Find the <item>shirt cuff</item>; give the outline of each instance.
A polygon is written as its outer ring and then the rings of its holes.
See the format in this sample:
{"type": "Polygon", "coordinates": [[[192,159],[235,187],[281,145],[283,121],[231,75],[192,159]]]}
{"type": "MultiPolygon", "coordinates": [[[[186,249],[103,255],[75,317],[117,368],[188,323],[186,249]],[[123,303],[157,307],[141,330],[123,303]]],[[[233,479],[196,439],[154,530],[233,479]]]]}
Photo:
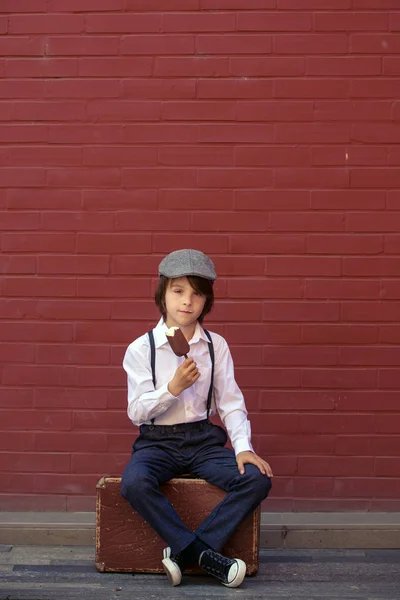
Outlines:
{"type": "Polygon", "coordinates": [[[237,455],[241,452],[245,451],[249,451],[254,453],[254,450],[252,446],[250,441],[246,439],[239,439],[241,440],[237,440],[233,446],[235,454],[236,455],[237,455]]]}

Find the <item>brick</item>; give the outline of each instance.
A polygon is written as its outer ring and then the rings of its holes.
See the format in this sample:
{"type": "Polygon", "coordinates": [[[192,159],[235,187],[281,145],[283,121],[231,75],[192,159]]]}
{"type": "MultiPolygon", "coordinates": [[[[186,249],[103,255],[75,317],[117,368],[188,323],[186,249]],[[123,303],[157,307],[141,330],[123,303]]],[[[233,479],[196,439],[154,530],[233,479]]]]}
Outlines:
{"type": "MultiPolygon", "coordinates": [[[[179,245],[174,234],[160,233],[157,232],[153,234],[153,251],[165,254],[182,247],[186,247],[191,244],[194,244],[196,248],[211,254],[224,253],[228,252],[229,235],[221,235],[214,233],[210,234],[192,233],[186,234],[182,232],[179,236],[179,245]]],[[[181,197],[184,201],[186,195],[190,192],[178,190],[177,201],[179,203],[181,197]]],[[[200,203],[202,197],[196,189],[193,202],[196,202],[196,197],[200,203]]],[[[210,192],[210,190],[201,190],[201,192],[210,192]]],[[[170,194],[175,196],[174,191],[170,194]]],[[[218,198],[218,191],[215,196],[218,198]]]]}
{"type": "Polygon", "coordinates": [[[255,298],[302,298],[302,288],[300,280],[294,280],[274,279],[270,278],[266,279],[240,279],[236,278],[228,282],[228,296],[231,298],[246,298],[250,299],[255,298]]]}
{"type": "MultiPolygon", "coordinates": [[[[243,8],[243,4],[242,0],[200,0],[200,7],[203,9],[237,9],[241,10],[243,8]]],[[[248,0],[245,5],[247,9],[258,9],[275,8],[275,0],[248,0]]]]}
{"type": "MultiPolygon", "coordinates": [[[[133,11],[164,11],[165,9],[165,3],[161,0],[126,0],[125,5],[126,10],[133,11]]],[[[199,0],[172,0],[168,5],[168,10],[172,11],[175,10],[198,10],[199,6],[199,0]]]]}
{"type": "Polygon", "coordinates": [[[177,14],[171,13],[164,13],[163,18],[162,31],[167,32],[228,32],[236,30],[236,16],[234,12],[218,12],[202,13],[196,12],[195,14],[187,13],[181,13],[177,14]]]}
{"type": "Polygon", "coordinates": [[[284,79],[277,79],[274,83],[274,92],[273,96],[276,98],[287,98],[292,99],[313,98],[317,99],[322,98],[347,98],[350,94],[350,84],[352,83],[345,79],[335,79],[327,78],[304,79],[300,78],[284,79]]]}
{"type": "Polygon", "coordinates": [[[387,121],[391,120],[392,102],[383,100],[371,101],[366,100],[360,101],[337,100],[333,101],[325,100],[316,100],[315,105],[314,116],[315,120],[330,121],[368,121],[372,120],[379,121],[387,121]]]}
{"type": "Polygon", "coordinates": [[[63,473],[70,473],[70,456],[56,453],[30,453],[8,453],[6,454],[0,453],[0,467],[1,471],[8,470],[16,473],[20,472],[29,473],[50,473],[55,471],[63,473]]]}
{"type": "MultiPolygon", "coordinates": [[[[390,188],[399,187],[400,183],[400,172],[396,169],[385,168],[367,169],[358,168],[360,169],[352,169],[350,175],[350,187],[367,188],[371,187],[374,188],[390,188]]],[[[386,217],[390,217],[390,215],[386,215],[386,217]]]]}
{"type": "Polygon", "coordinates": [[[334,76],[382,75],[382,62],[380,57],[309,57],[307,60],[306,74],[312,76],[325,76],[328,74],[334,76]]]}
{"type": "Polygon", "coordinates": [[[352,344],[356,343],[363,344],[374,344],[377,340],[377,327],[374,325],[354,325],[336,324],[320,325],[306,324],[302,326],[302,332],[301,336],[304,343],[311,344],[352,344]]]}
{"type": "Polygon", "coordinates": [[[36,429],[63,431],[70,431],[72,422],[70,411],[48,411],[44,414],[34,410],[25,410],[21,412],[2,410],[0,412],[3,428],[17,431],[22,430],[38,430],[36,429]]]}
{"type": "MultiPolygon", "coordinates": [[[[318,388],[325,389],[333,388],[344,389],[352,388],[359,389],[368,389],[376,387],[377,383],[377,369],[350,369],[338,368],[336,369],[304,369],[302,375],[302,387],[318,388]]],[[[361,416],[356,415],[356,421],[361,416]]]]}
{"type": "Polygon", "coordinates": [[[150,99],[180,99],[194,98],[196,94],[196,81],[194,78],[190,79],[171,79],[173,78],[163,79],[148,78],[146,79],[135,78],[122,80],[122,93],[123,97],[131,97],[149,100],[150,99]]]}
{"type": "Polygon", "coordinates": [[[366,512],[371,510],[371,503],[368,499],[363,500],[357,499],[316,499],[315,501],[312,499],[303,499],[294,499],[293,504],[293,511],[298,512],[308,512],[312,511],[325,512],[348,512],[353,511],[366,512]]]}
{"type": "Polygon", "coordinates": [[[110,269],[109,257],[105,256],[62,256],[44,256],[38,257],[38,274],[108,274],[110,269]]]}
{"type": "Polygon", "coordinates": [[[380,277],[385,276],[393,276],[398,275],[400,266],[400,258],[396,257],[356,257],[347,257],[343,259],[343,274],[347,276],[376,276],[380,277]]]}
{"type": "MultiPolygon", "coordinates": [[[[164,146],[159,148],[158,155],[159,165],[182,166],[233,166],[233,148],[225,146],[217,146],[164,146]]],[[[213,206],[209,206],[209,208],[224,208],[224,205],[220,206],[214,197],[213,206]]],[[[170,193],[173,198],[175,195],[175,190],[170,193]]],[[[159,193],[167,193],[169,190],[163,190],[159,193]]],[[[233,201],[231,197],[229,205],[232,206],[233,201]]],[[[197,190],[192,190],[194,195],[197,190]]],[[[201,206],[202,209],[208,206],[201,206]]],[[[184,207],[188,208],[187,203],[184,207]]],[[[180,207],[183,206],[180,202],[180,207]]]]}
{"type": "Polygon", "coordinates": [[[83,410],[74,412],[74,429],[78,433],[79,429],[90,432],[94,431],[99,432],[103,430],[106,432],[111,432],[117,430],[122,431],[131,430],[132,425],[125,412],[119,411],[85,411],[83,410]]]}
{"type": "Polygon", "coordinates": [[[285,232],[294,231],[301,231],[308,232],[315,231],[319,232],[323,231],[328,232],[344,230],[344,217],[339,213],[329,212],[313,212],[309,211],[304,213],[298,212],[275,212],[271,214],[269,228],[273,231],[281,231],[285,232]]]}
{"type": "Polygon", "coordinates": [[[49,130],[49,141],[52,143],[64,143],[83,144],[92,143],[96,144],[109,143],[119,143],[123,141],[123,130],[122,126],[98,124],[92,125],[73,125],[50,125],[49,130]]]}
{"type": "Polygon", "coordinates": [[[386,254],[397,254],[399,253],[400,243],[400,236],[397,234],[394,234],[390,235],[385,235],[384,238],[384,250],[386,254]]]}
{"type": "Polygon", "coordinates": [[[298,462],[298,474],[302,476],[319,476],[323,472],[325,476],[338,477],[351,477],[355,475],[358,477],[374,477],[374,460],[372,457],[368,458],[362,457],[330,457],[329,462],[323,457],[299,457],[298,462]]]}
{"type": "Polygon", "coordinates": [[[399,165],[400,163],[400,153],[399,149],[396,145],[395,147],[391,147],[388,149],[388,153],[387,160],[388,165],[399,165]]]}
{"type": "Polygon", "coordinates": [[[67,512],[94,512],[96,509],[96,495],[86,496],[72,496],[66,495],[67,505],[67,509],[66,507],[67,512]]]}
{"type": "Polygon", "coordinates": [[[398,78],[386,78],[381,77],[379,80],[380,85],[377,89],[376,84],[376,78],[362,79],[360,78],[351,80],[350,85],[350,97],[355,98],[384,98],[397,97],[400,92],[400,82],[398,78]]]}
{"type": "Polygon", "coordinates": [[[9,299],[4,297],[0,299],[0,317],[4,319],[22,319],[37,318],[37,299],[9,299]]]}
{"type": "Polygon", "coordinates": [[[99,100],[95,100],[87,104],[87,113],[88,119],[96,121],[113,121],[123,123],[126,121],[156,121],[160,118],[161,102],[152,102],[150,101],[145,103],[137,101],[113,100],[109,101],[99,100]]]}
{"type": "Polygon", "coordinates": [[[293,390],[262,390],[260,394],[260,406],[266,410],[293,411],[298,411],[301,407],[301,411],[320,411],[324,410],[329,411],[333,410],[334,406],[334,400],[335,396],[331,393],[328,395],[323,392],[315,391],[293,390]]]}
{"type": "Polygon", "coordinates": [[[0,359],[2,363],[30,363],[34,362],[35,352],[34,346],[31,344],[27,344],[23,343],[21,344],[5,343],[3,342],[0,348],[0,359]]]}
{"type": "MultiPolygon", "coordinates": [[[[0,56],[4,56],[8,58],[12,56],[43,56],[44,46],[44,41],[39,37],[27,37],[19,36],[17,37],[5,36],[0,39],[0,56]]],[[[0,11],[4,11],[4,3],[1,4],[0,11]]]]}
{"type": "Polygon", "coordinates": [[[136,234],[132,240],[132,234],[110,233],[91,233],[86,232],[77,234],[77,240],[76,244],[77,252],[90,253],[105,253],[132,254],[132,252],[141,254],[145,254],[151,251],[151,236],[147,234],[136,234]]]}
{"type": "Polygon", "coordinates": [[[44,96],[47,98],[51,98],[55,99],[60,98],[114,98],[120,96],[120,82],[116,79],[96,78],[78,78],[72,79],[55,79],[46,81],[46,86],[44,96]]]}
{"type": "Polygon", "coordinates": [[[124,142],[131,142],[136,144],[140,142],[149,143],[197,143],[197,126],[192,124],[185,124],[165,123],[153,124],[144,124],[126,125],[124,133],[124,142]]]}
{"type": "MultiPolygon", "coordinates": [[[[381,213],[370,211],[372,212],[348,213],[346,220],[346,230],[353,232],[375,232],[379,233],[388,232],[398,232],[399,230],[400,219],[396,212],[387,212],[381,213]]],[[[360,169],[363,173],[367,177],[368,170],[360,169]]],[[[382,169],[375,169],[374,172],[378,171],[382,173],[382,169]]],[[[358,178],[361,178],[361,173],[358,173],[358,178]]]]}
{"type": "Polygon", "coordinates": [[[289,368],[280,369],[276,367],[272,369],[264,367],[260,368],[256,367],[252,368],[247,367],[245,368],[237,368],[235,371],[237,375],[237,380],[240,387],[246,386],[250,387],[281,388],[297,388],[300,384],[300,369],[289,368]]]}
{"type": "Polygon", "coordinates": [[[278,428],[283,434],[292,433],[297,433],[299,429],[299,418],[297,414],[281,414],[283,413],[274,414],[268,411],[268,414],[258,413],[254,414],[252,429],[253,434],[270,434],[276,432],[278,428]]]}
{"type": "Polygon", "coordinates": [[[224,57],[208,57],[204,56],[186,57],[174,57],[165,56],[163,57],[155,57],[154,74],[157,77],[223,77],[229,75],[229,59],[224,57]]]}
{"type": "MultiPolygon", "coordinates": [[[[392,209],[396,210],[400,205],[400,195],[399,190],[391,190],[386,193],[386,205],[388,209],[392,209]]],[[[388,240],[394,236],[387,236],[388,240]]]]}
{"type": "Polygon", "coordinates": [[[288,121],[298,122],[299,121],[312,121],[314,117],[313,103],[309,101],[256,101],[241,101],[237,102],[237,121],[259,121],[263,122],[288,121]]]}
{"type": "Polygon", "coordinates": [[[399,384],[399,370],[397,367],[396,369],[382,368],[379,372],[378,387],[382,389],[397,389],[399,384]]]}
{"type": "Polygon", "coordinates": [[[37,0],[33,6],[30,0],[4,0],[0,7],[0,13],[4,12],[7,13],[21,13],[28,12],[32,13],[39,12],[45,12],[47,9],[47,4],[46,0],[37,0]]]}
{"type": "Polygon", "coordinates": [[[209,317],[209,321],[216,322],[220,321],[224,322],[228,321],[237,322],[242,322],[243,318],[243,315],[246,315],[246,321],[253,322],[258,322],[261,320],[262,310],[262,302],[247,302],[239,301],[231,302],[228,300],[223,303],[216,303],[213,308],[212,312],[209,317]]]}
{"type": "Polygon", "coordinates": [[[240,31],[276,31],[280,32],[287,31],[310,31],[312,28],[312,23],[311,14],[295,12],[294,13],[286,12],[275,12],[271,11],[265,12],[248,12],[240,11],[238,15],[237,29],[240,31]]]}
{"type": "MultiPolygon", "coordinates": [[[[396,392],[377,390],[371,390],[369,391],[356,391],[346,392],[346,395],[339,394],[336,403],[337,411],[368,411],[376,413],[396,410],[398,406],[396,402],[396,392]]],[[[379,418],[377,414],[375,418],[379,418]]]]}
{"type": "Polygon", "coordinates": [[[334,440],[334,436],[324,435],[326,436],[316,435],[269,435],[260,437],[260,453],[279,455],[289,455],[300,456],[305,454],[310,455],[318,455],[327,456],[333,454],[334,440]]]}
{"type": "Polygon", "coordinates": [[[293,276],[328,275],[333,277],[341,275],[341,262],[339,258],[333,257],[268,257],[266,270],[269,276],[273,275],[282,276],[293,276]]]}
{"type": "Polygon", "coordinates": [[[204,187],[219,188],[238,188],[242,187],[249,188],[257,188],[272,187],[273,179],[273,173],[271,169],[229,168],[220,169],[216,168],[212,169],[203,168],[198,171],[198,184],[200,188],[204,187]]]}
{"type": "Polygon", "coordinates": [[[192,221],[191,230],[196,231],[225,231],[229,232],[242,231],[251,231],[252,233],[256,231],[265,231],[267,228],[267,217],[264,213],[250,212],[241,212],[239,221],[237,215],[231,212],[204,212],[192,213],[192,221]]]}
{"type": "Polygon", "coordinates": [[[257,323],[236,323],[232,324],[228,323],[226,326],[226,337],[229,343],[235,342],[238,343],[254,343],[263,344],[266,342],[270,343],[283,344],[285,343],[292,344],[300,342],[300,327],[296,325],[257,323]]]}
{"type": "Polygon", "coordinates": [[[366,346],[359,348],[361,347],[347,346],[349,347],[339,349],[339,360],[340,364],[347,365],[374,366],[392,366],[400,364],[400,348],[395,348],[375,345],[371,347],[366,346]]]}
{"type": "Polygon", "coordinates": [[[288,76],[296,76],[305,74],[305,60],[301,57],[239,57],[230,59],[230,74],[237,76],[249,77],[288,76]]]}
{"type": "MultiPolygon", "coordinates": [[[[310,195],[309,191],[289,190],[235,190],[235,209],[240,210],[248,210],[252,209],[257,210],[305,210],[309,209],[310,203],[310,195]]],[[[250,152],[252,147],[248,147],[250,152]]],[[[280,153],[278,151],[278,161],[280,153]]],[[[279,148],[274,147],[279,151],[279,148]]]]}
{"type": "Polygon", "coordinates": [[[103,56],[118,55],[120,36],[99,36],[85,35],[83,36],[61,36],[53,37],[49,36],[46,41],[46,53],[50,56],[103,56]]]}
{"type": "Polygon", "coordinates": [[[253,254],[280,254],[284,253],[295,254],[303,254],[305,250],[305,240],[304,236],[298,235],[284,235],[286,234],[276,235],[272,234],[264,235],[252,234],[251,238],[247,235],[238,235],[230,235],[230,250],[232,254],[240,254],[244,252],[250,252],[253,254]]]}
{"type": "Polygon", "coordinates": [[[313,302],[265,302],[263,306],[263,321],[304,322],[330,322],[339,320],[339,303],[313,302]]]}
{"type": "Polygon", "coordinates": [[[25,494],[2,494],[0,497],[0,505],[2,510],[7,511],[24,511],[33,512],[38,510],[45,511],[64,511],[67,509],[66,496],[55,494],[42,495],[44,494],[25,494]]]}
{"type": "Polygon", "coordinates": [[[158,205],[157,198],[157,190],[129,190],[129,192],[125,190],[113,190],[111,197],[108,190],[101,190],[82,190],[82,208],[89,211],[94,210],[98,211],[105,210],[105,211],[121,209],[138,209],[144,206],[149,210],[156,209],[158,205]]]}
{"type": "Polygon", "coordinates": [[[93,386],[106,387],[116,387],[120,388],[126,384],[126,377],[119,364],[118,367],[112,366],[84,366],[76,368],[76,385],[82,388],[87,387],[92,388],[93,386]]]}
{"type": "Polygon", "coordinates": [[[3,451],[22,451],[29,452],[33,450],[34,433],[31,433],[14,431],[12,432],[2,432],[0,439],[0,449],[3,451]]]}
{"type": "Polygon", "coordinates": [[[135,146],[114,146],[83,147],[83,157],[81,163],[85,166],[93,167],[104,166],[113,166],[117,167],[137,165],[138,166],[155,166],[157,163],[157,150],[155,147],[135,146]]]}
{"type": "Polygon", "coordinates": [[[77,283],[77,294],[81,297],[105,298],[122,297],[144,297],[148,296],[149,290],[149,282],[141,279],[108,278],[105,277],[101,278],[80,278],[77,283]]]}
{"type": "MultiPolygon", "coordinates": [[[[13,118],[18,121],[83,121],[85,118],[85,106],[84,102],[78,101],[69,101],[65,102],[61,100],[56,102],[44,101],[33,101],[28,104],[23,101],[14,103],[14,109],[13,118]]],[[[33,141],[47,141],[47,135],[46,139],[32,140],[33,141]]],[[[23,132],[23,127],[19,125],[19,129],[23,132]]],[[[25,126],[26,130],[29,126],[25,126]]]]}
{"type": "Polygon", "coordinates": [[[152,300],[144,301],[131,301],[121,301],[113,302],[111,310],[111,316],[112,320],[129,320],[134,316],[141,319],[156,320],[158,316],[158,310],[153,301],[152,300]]]}
{"type": "Polygon", "coordinates": [[[4,292],[5,296],[62,296],[75,296],[75,283],[72,279],[52,278],[16,277],[4,279],[4,292]]]}
{"type": "Polygon", "coordinates": [[[146,77],[151,75],[153,70],[153,59],[149,57],[120,57],[88,57],[79,59],[79,76],[88,77],[115,77],[142,76],[146,77]]]}
{"type": "MultiPolygon", "coordinates": [[[[66,389],[48,388],[35,388],[35,399],[34,404],[37,409],[44,408],[71,408],[104,409],[107,405],[107,397],[105,389],[97,389],[93,388],[92,390],[72,388],[70,387],[66,389]]],[[[56,346],[56,348],[66,348],[71,349],[71,345],[70,347],[64,346],[56,346]]],[[[108,350],[108,348],[103,348],[103,350],[108,350]]]]}
{"type": "Polygon", "coordinates": [[[238,99],[251,98],[260,99],[271,98],[273,94],[273,81],[269,79],[244,78],[226,79],[221,80],[217,79],[202,79],[197,82],[196,93],[198,98],[215,98],[238,99]]]}
{"type": "Polygon", "coordinates": [[[34,483],[29,487],[33,492],[44,493],[50,493],[56,489],[60,494],[90,494],[95,488],[98,477],[96,474],[85,475],[73,474],[69,473],[69,474],[36,474],[34,478],[34,483]]]}
{"type": "Polygon", "coordinates": [[[195,44],[195,36],[186,34],[176,35],[157,34],[143,35],[138,34],[130,36],[122,36],[120,44],[120,53],[123,55],[129,54],[137,56],[140,55],[158,56],[169,55],[179,55],[194,54],[195,44]]]}
{"type": "Polygon", "coordinates": [[[381,9],[389,8],[394,8],[394,9],[398,8],[398,4],[397,4],[396,0],[380,0],[378,7],[376,0],[353,0],[354,8],[357,9],[372,9],[374,10],[378,8],[381,9]]]}
{"type": "MultiPolygon", "coordinates": [[[[7,388],[3,387],[0,391],[0,404],[1,408],[33,408],[33,394],[31,389],[23,388],[7,388]]],[[[23,443],[20,445],[24,445],[30,437],[28,436],[25,437],[21,432],[20,436],[23,443]]],[[[17,444],[9,448],[3,447],[0,444],[0,449],[18,449],[17,444]]],[[[5,443],[10,444],[11,440],[7,438],[7,440],[1,440],[5,443]]],[[[5,432],[3,432],[1,437],[5,436],[5,432]]],[[[29,449],[20,447],[19,449],[29,449]]]]}
{"type": "Polygon", "coordinates": [[[384,12],[348,12],[350,11],[342,12],[336,10],[333,12],[323,12],[314,14],[314,27],[316,31],[369,31],[388,31],[388,14],[384,12]]]}
{"type": "Polygon", "coordinates": [[[236,124],[234,128],[230,125],[217,123],[217,124],[199,124],[198,141],[202,142],[232,143],[236,142],[241,143],[245,142],[268,143],[273,142],[273,126],[269,124],[267,125],[244,124],[240,123],[236,124]]]}
{"type": "Polygon", "coordinates": [[[338,191],[332,190],[313,190],[311,193],[311,207],[315,209],[331,210],[335,209],[342,210],[355,210],[378,209],[384,209],[386,206],[386,194],[384,191],[372,190],[342,190],[338,191]]]}
{"type": "Polygon", "coordinates": [[[362,302],[343,302],[341,308],[343,321],[358,322],[362,321],[369,322],[379,322],[394,321],[396,323],[400,308],[400,303],[394,302],[362,302]]]}
{"type": "Polygon", "coordinates": [[[7,164],[12,165],[16,164],[29,167],[34,166],[76,166],[80,165],[82,161],[81,150],[76,148],[44,146],[33,146],[27,146],[11,147],[8,152],[8,157],[7,164]]]}
{"type": "Polygon", "coordinates": [[[262,350],[260,347],[250,346],[244,346],[231,346],[231,351],[234,363],[237,367],[246,366],[246,365],[253,366],[258,366],[262,364],[262,350]]]}
{"type": "Polygon", "coordinates": [[[163,103],[162,112],[162,116],[163,120],[182,121],[230,121],[235,120],[236,107],[234,102],[228,102],[220,101],[216,102],[210,101],[198,101],[194,102],[174,101],[163,103]]]}
{"type": "Polygon", "coordinates": [[[338,255],[359,254],[380,254],[383,250],[383,241],[382,236],[376,235],[334,234],[335,235],[312,234],[307,237],[307,252],[313,254],[334,254],[338,255]]]}
{"type": "Polygon", "coordinates": [[[69,11],[73,12],[77,11],[78,12],[98,12],[123,10],[124,6],[123,0],[99,0],[95,3],[91,0],[51,0],[48,6],[48,10],[52,12],[60,12],[64,13],[69,11]]]}
{"type": "Polygon", "coordinates": [[[9,256],[4,255],[0,262],[0,273],[5,274],[35,274],[37,270],[36,265],[36,259],[34,256],[8,255],[9,256]]]}
{"type": "Polygon", "coordinates": [[[118,34],[135,32],[142,33],[150,32],[157,33],[161,31],[162,23],[162,14],[139,14],[126,14],[90,14],[86,15],[85,24],[85,30],[89,33],[116,33],[118,34]]]}
{"type": "Polygon", "coordinates": [[[350,127],[346,124],[341,125],[326,123],[294,123],[289,126],[285,123],[277,123],[275,131],[275,141],[279,143],[290,143],[294,144],[299,143],[325,143],[323,144],[346,142],[350,142],[350,127]]]}
{"type": "MultiPolygon", "coordinates": [[[[14,230],[32,230],[39,229],[39,219],[40,215],[36,212],[21,212],[1,211],[0,214],[2,224],[5,229],[9,231],[14,230]]],[[[3,249],[7,249],[6,244],[3,249]]],[[[32,170],[33,172],[36,170],[32,170]]]]}
{"type": "Polygon", "coordinates": [[[292,165],[301,166],[309,166],[310,162],[309,148],[288,146],[241,146],[235,148],[235,164],[239,166],[288,166],[292,165]]]}
{"type": "Polygon", "coordinates": [[[60,15],[52,14],[33,14],[29,15],[9,15],[9,34],[51,34],[55,33],[64,34],[71,34],[84,32],[84,19],[83,15],[71,14],[64,14],[60,15]]]}
{"type": "Polygon", "coordinates": [[[124,275],[126,274],[131,275],[145,275],[154,276],[158,271],[158,266],[161,259],[157,256],[137,256],[139,257],[131,256],[115,256],[111,258],[111,266],[110,270],[111,274],[124,275]]]}
{"type": "MultiPolygon", "coordinates": [[[[179,189],[175,190],[159,190],[159,208],[163,209],[182,210],[182,206],[189,210],[203,209],[212,210],[231,210],[233,207],[233,193],[231,190],[221,189],[212,190],[204,189],[184,190],[179,189]]],[[[218,164],[217,156],[220,152],[222,156],[227,162],[229,154],[223,149],[231,150],[224,146],[207,148],[206,153],[202,147],[182,147],[182,153],[187,152],[190,157],[193,150],[193,163],[198,155],[198,162],[202,159],[205,163],[209,154],[214,164],[218,164]]],[[[164,147],[160,150],[160,160],[167,161],[167,158],[161,158],[167,155],[166,150],[171,150],[170,161],[174,158],[179,159],[181,154],[173,148],[164,147]]],[[[225,243],[218,245],[219,250],[209,251],[212,252],[228,251],[227,238],[224,238],[225,243]]],[[[204,239],[211,243],[215,236],[211,236],[204,239]]],[[[154,247],[155,251],[160,251],[160,248],[154,247]]],[[[158,239],[153,238],[153,243],[158,239]]],[[[157,237],[161,240],[161,235],[157,237]]]]}
{"type": "Polygon", "coordinates": [[[338,299],[342,298],[347,299],[355,299],[359,298],[368,299],[378,299],[380,295],[380,289],[379,282],[375,281],[357,281],[345,279],[339,280],[317,279],[319,280],[309,280],[305,282],[304,298],[322,298],[329,299],[333,298],[338,299]]]}
{"type": "Polygon", "coordinates": [[[400,477],[400,460],[394,457],[390,458],[378,457],[375,460],[375,475],[378,477],[400,477]]]}
{"type": "MultiPolygon", "coordinates": [[[[7,489],[8,492],[12,494],[13,502],[12,506],[15,511],[16,502],[14,501],[15,496],[15,492],[19,492],[26,493],[27,488],[31,490],[33,486],[34,480],[34,474],[25,474],[17,473],[19,474],[9,473],[2,473],[3,489],[7,489]]],[[[10,506],[10,503],[5,502],[6,506],[10,506]]]]}
{"type": "Polygon", "coordinates": [[[347,497],[355,496],[369,498],[373,495],[374,497],[393,498],[398,498],[398,494],[400,493],[400,486],[397,481],[392,478],[376,478],[378,477],[364,479],[357,477],[358,478],[335,479],[335,486],[334,495],[337,495],[347,497]]]}
{"type": "Polygon", "coordinates": [[[124,168],[122,171],[122,187],[147,188],[172,188],[180,186],[188,188],[196,187],[196,170],[187,168],[165,168],[160,167],[156,168],[142,168],[134,169],[124,168]]]}
{"type": "MultiPolygon", "coordinates": [[[[380,325],[379,328],[379,341],[383,343],[398,344],[400,339],[400,328],[396,325],[380,325]]],[[[400,297],[398,293],[396,295],[396,300],[400,297]]]]}
{"type": "Polygon", "coordinates": [[[318,54],[347,54],[349,48],[349,44],[347,35],[343,33],[328,34],[314,33],[288,34],[283,33],[273,37],[273,52],[277,54],[284,54],[307,55],[318,54]]]}
{"type": "Polygon", "coordinates": [[[199,54],[211,55],[220,54],[224,55],[263,54],[270,54],[272,47],[272,37],[265,34],[261,35],[253,34],[235,34],[215,35],[211,34],[203,35],[199,34],[196,38],[196,52],[199,54]]]}
{"type": "MultiPolygon", "coordinates": [[[[8,167],[4,168],[0,168],[0,187],[36,187],[45,186],[46,182],[46,174],[45,169],[41,168],[19,167],[8,167]]],[[[33,216],[37,218],[37,215],[33,216]]]]}
{"type": "Polygon", "coordinates": [[[397,280],[381,280],[381,296],[386,299],[396,299],[400,298],[400,282],[397,280]]]}
{"type": "MultiPolygon", "coordinates": [[[[148,212],[126,214],[125,212],[116,212],[115,219],[116,228],[122,231],[126,230],[141,231],[162,231],[166,228],[171,231],[188,231],[190,222],[190,214],[182,212],[178,214],[173,212],[163,212],[159,211],[154,213],[148,212]]],[[[130,248],[129,254],[132,254],[132,248],[130,248]]]]}
{"type": "Polygon", "coordinates": [[[395,54],[399,52],[400,46],[400,41],[398,35],[387,33],[381,32],[383,33],[355,33],[350,36],[350,52],[353,54],[395,54]]]}
{"type": "MultiPolygon", "coordinates": [[[[14,103],[10,102],[1,102],[0,105],[0,120],[3,121],[11,121],[13,116],[14,110],[14,103]]],[[[3,77],[3,75],[1,67],[1,60],[0,63],[0,72],[3,77]]]]}
{"type": "Polygon", "coordinates": [[[364,123],[362,124],[355,124],[352,128],[352,139],[358,142],[379,144],[384,143],[399,143],[400,139],[400,125],[391,123],[391,124],[364,123]]]}
{"type": "Polygon", "coordinates": [[[281,347],[273,346],[264,346],[263,350],[262,361],[264,365],[271,366],[275,365],[292,367],[293,366],[329,366],[338,364],[337,353],[336,347],[312,346],[305,347],[303,346],[285,346],[281,347]]]}
{"type": "Polygon", "coordinates": [[[71,473],[83,474],[102,473],[106,472],[111,473],[122,473],[124,468],[128,461],[127,454],[118,454],[114,453],[110,454],[96,454],[80,453],[78,454],[72,454],[71,459],[71,473]]]}
{"type": "Polygon", "coordinates": [[[58,234],[41,232],[37,233],[27,232],[19,233],[7,233],[3,234],[2,246],[4,251],[23,252],[65,252],[72,251],[74,247],[74,239],[73,234],[58,234]]]}
{"type": "MultiPolygon", "coordinates": [[[[72,212],[74,211],[64,212],[47,211],[42,213],[41,218],[41,227],[43,230],[60,231],[66,230],[79,231],[106,231],[114,228],[114,220],[112,214],[104,212],[72,212]]],[[[100,168],[86,171],[86,184],[89,188],[91,178],[95,179],[95,175],[94,171],[101,172],[100,168]]],[[[55,169],[59,173],[54,173],[54,179],[64,180],[66,177],[63,172],[55,169]]],[[[76,174],[74,170],[70,170],[70,175],[76,174]]],[[[85,178],[82,170],[82,183],[85,178]]]]}
{"type": "Polygon", "coordinates": [[[384,57],[383,60],[383,69],[382,71],[383,75],[399,75],[400,73],[400,62],[398,58],[399,57],[384,57]]]}
{"type": "Polygon", "coordinates": [[[264,274],[265,266],[265,261],[263,257],[255,257],[251,256],[235,257],[228,256],[226,257],[219,257],[217,263],[218,274],[222,276],[229,275],[243,275],[244,273],[249,276],[256,276],[260,277],[264,274]]]}
{"type": "Polygon", "coordinates": [[[5,76],[14,78],[33,77],[74,77],[78,75],[78,64],[77,59],[68,58],[66,59],[52,59],[48,58],[44,61],[43,59],[34,59],[15,58],[6,60],[5,65],[5,76]]]}

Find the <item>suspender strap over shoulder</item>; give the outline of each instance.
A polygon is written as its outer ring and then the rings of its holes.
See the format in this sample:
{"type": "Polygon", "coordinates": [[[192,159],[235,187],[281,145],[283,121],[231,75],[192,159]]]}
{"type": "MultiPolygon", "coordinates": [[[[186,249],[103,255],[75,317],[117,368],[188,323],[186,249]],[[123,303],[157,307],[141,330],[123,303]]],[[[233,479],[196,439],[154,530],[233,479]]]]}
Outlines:
{"type": "MultiPolygon", "coordinates": [[[[211,361],[211,374],[210,385],[208,393],[207,402],[207,420],[210,414],[211,408],[213,387],[215,364],[215,359],[214,348],[211,336],[209,332],[204,329],[204,331],[209,341],[208,344],[211,361]]],[[[152,377],[154,388],[156,387],[155,368],[156,353],[155,348],[155,344],[154,339],[153,330],[149,330],[148,334],[150,345],[150,359],[151,365],[152,377]]],[[[154,424],[155,418],[151,419],[151,423],[154,424]]]]}

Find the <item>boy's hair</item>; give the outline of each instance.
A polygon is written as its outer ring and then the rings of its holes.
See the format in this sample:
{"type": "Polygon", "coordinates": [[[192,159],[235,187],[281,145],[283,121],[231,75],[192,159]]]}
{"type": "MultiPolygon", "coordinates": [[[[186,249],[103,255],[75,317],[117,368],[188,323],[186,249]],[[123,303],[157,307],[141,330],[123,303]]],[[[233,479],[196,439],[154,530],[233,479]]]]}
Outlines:
{"type": "MultiPolygon", "coordinates": [[[[205,296],[206,299],[203,310],[197,321],[201,324],[206,314],[207,314],[211,311],[214,301],[214,294],[212,281],[199,276],[188,275],[187,278],[190,284],[195,291],[205,296]]],[[[174,281],[162,275],[161,275],[155,294],[155,302],[165,321],[167,315],[165,301],[165,295],[170,281],[174,281]]]]}

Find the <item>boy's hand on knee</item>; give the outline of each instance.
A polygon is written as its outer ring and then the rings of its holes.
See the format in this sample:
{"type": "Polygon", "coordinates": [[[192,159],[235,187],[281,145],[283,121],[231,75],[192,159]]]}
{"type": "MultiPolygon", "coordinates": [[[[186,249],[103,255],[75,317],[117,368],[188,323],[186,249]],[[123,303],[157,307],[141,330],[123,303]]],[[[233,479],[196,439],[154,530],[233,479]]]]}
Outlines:
{"type": "Polygon", "coordinates": [[[200,376],[196,363],[190,358],[186,358],[184,362],[177,369],[172,379],[168,385],[168,389],[171,394],[175,396],[179,396],[184,390],[188,388],[196,382],[200,376]]]}
{"type": "Polygon", "coordinates": [[[261,473],[269,477],[273,477],[272,469],[269,464],[256,454],[250,451],[244,451],[236,454],[236,460],[240,474],[245,474],[245,464],[253,464],[258,467],[261,473]]]}

